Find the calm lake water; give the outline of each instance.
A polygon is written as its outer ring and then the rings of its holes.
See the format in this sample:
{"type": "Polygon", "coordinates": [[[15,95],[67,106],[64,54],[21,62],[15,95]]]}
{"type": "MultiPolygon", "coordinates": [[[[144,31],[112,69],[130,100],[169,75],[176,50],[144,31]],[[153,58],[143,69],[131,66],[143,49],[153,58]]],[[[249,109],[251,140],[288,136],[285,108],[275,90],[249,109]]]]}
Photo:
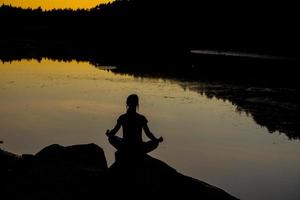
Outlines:
{"type": "Polygon", "coordinates": [[[167,163],[182,173],[207,182],[223,189],[233,195],[242,199],[274,199],[296,200],[300,199],[300,140],[290,140],[283,134],[276,133],[270,134],[267,129],[256,124],[252,118],[243,113],[236,112],[236,108],[229,102],[209,98],[181,86],[189,84],[170,80],[147,78],[136,78],[132,76],[115,74],[104,67],[99,69],[87,63],[81,62],[60,62],[43,59],[41,62],[25,60],[0,64],[0,139],[5,142],[0,146],[8,151],[20,154],[27,153],[36,153],[47,145],[55,143],[65,145],[88,143],[95,143],[101,146],[105,152],[110,165],[114,159],[114,150],[107,141],[105,131],[113,127],[119,115],[125,112],[125,98],[132,93],[140,95],[140,105],[139,112],[145,115],[148,119],[150,128],[156,136],[163,136],[166,141],[156,150],[151,155],[167,163]]]}

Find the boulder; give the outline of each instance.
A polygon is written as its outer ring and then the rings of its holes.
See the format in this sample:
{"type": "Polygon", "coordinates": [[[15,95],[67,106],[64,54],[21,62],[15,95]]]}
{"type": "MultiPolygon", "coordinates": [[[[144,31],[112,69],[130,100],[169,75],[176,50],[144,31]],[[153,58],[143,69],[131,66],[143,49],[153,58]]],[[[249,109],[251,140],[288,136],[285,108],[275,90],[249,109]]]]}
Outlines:
{"type": "Polygon", "coordinates": [[[3,150],[1,148],[0,150],[0,164],[1,162],[0,167],[1,171],[6,170],[8,170],[14,167],[16,163],[20,160],[20,156],[17,155],[3,150]]]}
{"type": "Polygon", "coordinates": [[[29,199],[33,200],[38,199],[50,200],[59,199],[77,199],[132,198],[152,199],[157,198],[181,197],[187,199],[217,199],[234,200],[236,198],[222,190],[206,183],[181,174],[165,163],[148,155],[119,159],[108,169],[103,149],[94,144],[88,144],[86,145],[77,145],[65,147],[58,145],[51,145],[45,148],[35,155],[12,156],[17,159],[14,166],[8,170],[2,170],[1,185],[3,199],[29,199]]]}
{"type": "Polygon", "coordinates": [[[201,199],[212,199],[233,200],[237,199],[224,191],[216,187],[196,179],[183,175],[165,163],[146,154],[142,159],[136,160],[130,163],[127,162],[122,159],[115,162],[110,168],[115,187],[121,190],[122,195],[133,197],[139,197],[144,196],[148,199],[152,199],[158,197],[168,197],[172,196],[177,197],[183,197],[189,199],[193,199],[197,197],[201,199]]]}
{"type": "Polygon", "coordinates": [[[103,149],[98,146],[94,144],[78,145],[69,146],[65,147],[57,144],[53,144],[43,149],[34,156],[35,163],[46,165],[68,166],[73,167],[81,167],[101,169],[107,169],[107,163],[103,149]]]}

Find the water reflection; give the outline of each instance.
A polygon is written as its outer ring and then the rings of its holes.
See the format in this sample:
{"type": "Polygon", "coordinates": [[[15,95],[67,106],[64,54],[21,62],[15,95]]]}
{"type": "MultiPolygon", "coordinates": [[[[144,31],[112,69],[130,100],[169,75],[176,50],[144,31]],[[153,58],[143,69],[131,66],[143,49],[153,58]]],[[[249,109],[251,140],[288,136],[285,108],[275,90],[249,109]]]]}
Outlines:
{"type": "Polygon", "coordinates": [[[131,93],[136,93],[140,95],[141,112],[148,116],[153,132],[164,137],[165,141],[160,148],[153,152],[153,155],[175,167],[181,172],[203,180],[220,187],[242,199],[299,199],[300,175],[300,161],[299,157],[300,149],[298,140],[289,140],[285,135],[269,134],[267,130],[257,124],[243,112],[238,114],[235,107],[228,100],[233,101],[231,95],[221,92],[229,88],[197,82],[178,81],[175,77],[168,79],[166,75],[156,75],[163,78],[152,78],[144,73],[121,72],[116,70],[100,70],[84,62],[70,62],[66,63],[47,60],[43,60],[39,63],[35,61],[25,61],[0,64],[0,140],[5,142],[0,147],[15,153],[35,153],[45,146],[55,143],[66,145],[94,142],[103,147],[107,155],[109,163],[112,163],[114,149],[108,144],[105,134],[106,129],[113,126],[118,116],[125,111],[124,99],[131,93]],[[217,99],[226,96],[225,101],[217,99]]]}
{"type": "Polygon", "coordinates": [[[210,99],[215,98],[222,100],[231,102],[236,108],[236,112],[245,112],[247,115],[252,117],[256,123],[267,128],[270,133],[278,132],[283,133],[290,139],[300,139],[300,92],[299,88],[291,87],[280,87],[276,86],[268,87],[264,87],[241,82],[231,83],[216,81],[211,81],[207,80],[203,81],[195,81],[195,77],[191,77],[187,79],[182,77],[185,72],[180,73],[168,72],[159,73],[140,70],[136,72],[125,68],[112,69],[113,72],[120,74],[129,74],[136,77],[163,78],[176,81],[176,83],[184,88],[198,93],[205,96],[210,99]]]}

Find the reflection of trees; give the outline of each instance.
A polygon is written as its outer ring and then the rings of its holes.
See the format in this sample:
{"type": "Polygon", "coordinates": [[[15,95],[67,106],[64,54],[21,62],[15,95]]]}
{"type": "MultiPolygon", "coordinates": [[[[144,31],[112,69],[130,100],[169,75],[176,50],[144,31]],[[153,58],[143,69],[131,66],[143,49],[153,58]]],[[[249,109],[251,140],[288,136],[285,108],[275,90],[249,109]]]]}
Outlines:
{"type": "MultiPolygon", "coordinates": [[[[300,104],[300,91],[298,87],[299,83],[298,74],[294,71],[287,70],[286,74],[282,71],[260,71],[258,75],[252,74],[248,74],[228,68],[223,71],[208,64],[210,63],[202,63],[206,67],[200,66],[196,66],[189,67],[188,63],[180,63],[176,65],[165,63],[143,63],[145,64],[124,63],[116,58],[99,57],[92,55],[63,55],[51,54],[43,54],[33,57],[29,55],[25,56],[23,54],[3,57],[0,57],[1,61],[9,61],[27,59],[35,59],[39,60],[46,58],[59,61],[68,62],[75,60],[78,61],[85,61],[89,62],[96,67],[107,66],[117,66],[117,69],[111,69],[112,72],[120,74],[129,74],[135,77],[145,77],[169,79],[174,80],[185,89],[194,91],[209,98],[217,98],[222,100],[231,102],[237,108],[237,112],[244,112],[253,118],[257,124],[268,128],[269,132],[273,132],[278,131],[285,134],[291,139],[300,139],[300,104]],[[287,76],[289,80],[277,79],[281,76],[287,76]]],[[[259,71],[252,64],[250,69],[254,71],[259,71]]],[[[247,67],[242,70],[247,70],[247,67]]]]}
{"type": "Polygon", "coordinates": [[[174,71],[164,72],[161,73],[148,71],[140,72],[135,72],[132,70],[124,70],[120,68],[113,70],[115,73],[128,74],[136,76],[158,78],[175,79],[179,85],[181,85],[184,89],[188,89],[196,92],[209,98],[215,98],[230,102],[235,106],[237,112],[245,112],[247,115],[252,117],[257,124],[267,128],[270,133],[277,132],[284,133],[290,139],[300,139],[300,92],[299,88],[295,87],[282,88],[278,87],[278,83],[269,82],[268,86],[264,85],[255,85],[255,83],[247,82],[242,82],[238,79],[234,81],[230,78],[230,84],[228,80],[218,81],[211,81],[207,79],[203,81],[194,77],[190,76],[190,78],[183,78],[187,72],[182,71],[176,73],[179,74],[174,76],[174,71]]]}
{"type": "Polygon", "coordinates": [[[219,99],[231,101],[229,102],[236,106],[239,112],[245,112],[253,118],[258,125],[265,126],[272,133],[276,131],[284,133],[291,139],[300,139],[300,133],[299,135],[300,125],[300,104],[299,106],[300,95],[299,97],[300,92],[298,89],[278,88],[263,88],[239,86],[223,85],[220,88],[220,84],[217,88],[213,85],[207,85],[196,88],[196,91],[200,91],[208,97],[215,97],[219,99]]]}

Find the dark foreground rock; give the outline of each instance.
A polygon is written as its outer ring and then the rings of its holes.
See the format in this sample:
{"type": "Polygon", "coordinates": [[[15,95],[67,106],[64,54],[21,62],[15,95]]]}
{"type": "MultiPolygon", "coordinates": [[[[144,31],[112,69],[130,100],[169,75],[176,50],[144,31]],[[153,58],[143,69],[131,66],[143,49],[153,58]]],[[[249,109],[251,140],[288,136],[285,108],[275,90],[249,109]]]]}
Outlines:
{"type": "Polygon", "coordinates": [[[163,162],[147,155],[137,160],[117,161],[108,169],[105,157],[103,150],[95,144],[89,144],[87,145],[76,145],[67,147],[63,147],[59,145],[52,145],[45,148],[35,155],[26,155],[18,156],[1,150],[0,153],[1,170],[0,174],[1,178],[1,199],[33,199],[76,199],[133,198],[149,199],[158,198],[182,197],[190,199],[237,199],[224,191],[206,183],[181,174],[163,162]]]}

